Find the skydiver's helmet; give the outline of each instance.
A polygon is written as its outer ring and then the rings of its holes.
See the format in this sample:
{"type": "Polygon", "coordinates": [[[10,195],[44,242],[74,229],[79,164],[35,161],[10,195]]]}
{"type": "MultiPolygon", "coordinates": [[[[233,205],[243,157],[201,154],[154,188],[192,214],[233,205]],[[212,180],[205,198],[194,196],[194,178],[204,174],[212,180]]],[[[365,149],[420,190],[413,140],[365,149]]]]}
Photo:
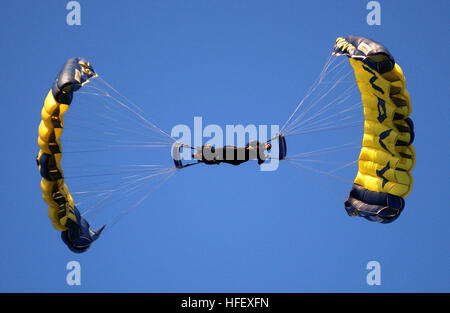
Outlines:
{"type": "Polygon", "coordinates": [[[267,143],[265,146],[265,150],[270,151],[272,146],[270,143],[267,143]]]}
{"type": "Polygon", "coordinates": [[[98,239],[101,233],[106,225],[105,225],[98,230],[94,232],[90,227],[89,223],[80,215],[79,211],[75,207],[75,214],[77,221],[76,223],[70,220],[68,230],[62,232],[61,237],[63,241],[68,247],[71,251],[77,253],[81,253],[85,252],[96,239],[98,239]]]}

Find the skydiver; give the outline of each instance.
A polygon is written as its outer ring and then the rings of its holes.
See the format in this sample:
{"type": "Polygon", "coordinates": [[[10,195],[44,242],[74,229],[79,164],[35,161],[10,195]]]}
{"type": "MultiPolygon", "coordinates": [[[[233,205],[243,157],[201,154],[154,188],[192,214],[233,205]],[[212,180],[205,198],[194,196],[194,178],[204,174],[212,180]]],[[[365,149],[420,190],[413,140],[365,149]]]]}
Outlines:
{"type": "Polygon", "coordinates": [[[271,150],[271,143],[260,144],[259,141],[252,141],[244,147],[228,146],[217,148],[209,144],[205,144],[194,153],[192,154],[193,158],[200,162],[204,163],[208,165],[224,163],[232,164],[236,166],[251,160],[257,159],[260,166],[264,162],[270,157],[263,152],[271,150]]]}

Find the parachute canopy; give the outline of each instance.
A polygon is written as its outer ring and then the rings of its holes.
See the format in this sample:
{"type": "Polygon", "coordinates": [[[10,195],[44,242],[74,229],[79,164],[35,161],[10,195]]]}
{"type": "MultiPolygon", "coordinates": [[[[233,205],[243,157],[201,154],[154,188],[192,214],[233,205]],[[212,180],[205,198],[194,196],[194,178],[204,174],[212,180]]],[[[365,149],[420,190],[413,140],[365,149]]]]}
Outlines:
{"type": "Polygon", "coordinates": [[[409,117],[411,113],[411,104],[410,97],[406,89],[406,82],[402,70],[387,49],[383,45],[363,37],[350,36],[337,38],[334,48],[334,54],[347,56],[353,69],[360,93],[364,109],[364,135],[358,163],[358,172],[349,196],[345,203],[345,209],[350,216],[361,216],[369,220],[384,223],[393,222],[403,210],[405,203],[403,198],[410,193],[413,182],[411,171],[415,164],[415,153],[412,143],[414,139],[414,129],[413,122],[409,117]]]}
{"type": "Polygon", "coordinates": [[[89,224],[80,214],[65,183],[63,171],[61,165],[62,152],[60,138],[63,132],[64,114],[68,109],[73,98],[73,94],[91,79],[97,75],[87,60],[80,58],[72,58],[65,63],[56,78],[51,89],[48,93],[41,112],[41,120],[38,132],[38,143],[40,150],[37,157],[39,172],[42,177],[41,186],[43,197],[48,206],[48,215],[55,229],[62,232],[62,238],[71,250],[78,253],[86,251],[92,242],[98,238],[104,227],[96,231],[91,230],[89,224]]]}

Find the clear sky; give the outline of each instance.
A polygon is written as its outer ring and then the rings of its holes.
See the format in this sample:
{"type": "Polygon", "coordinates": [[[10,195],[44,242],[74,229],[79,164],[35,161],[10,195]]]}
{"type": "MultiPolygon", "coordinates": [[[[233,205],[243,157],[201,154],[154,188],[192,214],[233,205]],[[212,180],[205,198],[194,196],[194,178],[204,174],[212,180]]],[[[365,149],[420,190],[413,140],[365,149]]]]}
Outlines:
{"type": "MultiPolygon", "coordinates": [[[[448,102],[449,1],[381,1],[381,26],[370,26],[366,23],[367,1],[236,1],[81,1],[81,26],[66,25],[66,1],[2,1],[0,13],[1,60],[0,95],[2,105],[1,220],[0,292],[25,291],[98,292],[102,291],[147,292],[351,292],[450,291],[449,173],[448,102]],[[40,178],[35,161],[41,107],[55,76],[66,59],[76,56],[87,58],[104,79],[145,111],[159,127],[168,132],[177,124],[193,125],[193,116],[202,116],[205,124],[282,124],[317,77],[331,51],[336,37],[350,35],[366,36],[384,44],[403,68],[412,102],[416,134],[414,145],[417,155],[412,193],[406,198],[406,208],[396,222],[385,225],[347,216],[343,205],[352,184],[282,163],[276,172],[260,172],[255,162],[236,167],[224,165],[215,167],[197,166],[180,171],[112,227],[83,255],[74,255],[65,247],[48,219],[39,184],[40,178]],[[81,286],[67,286],[66,281],[66,263],[75,260],[81,264],[82,276],[81,286]],[[368,286],[366,264],[373,260],[381,264],[381,286],[368,286]]],[[[306,151],[318,143],[305,136],[288,138],[288,151],[306,151]]],[[[150,163],[170,165],[170,157],[145,151],[150,163]]],[[[94,222],[97,228],[108,219],[94,222]]],[[[132,194],[136,201],[143,195],[132,194]]]]}

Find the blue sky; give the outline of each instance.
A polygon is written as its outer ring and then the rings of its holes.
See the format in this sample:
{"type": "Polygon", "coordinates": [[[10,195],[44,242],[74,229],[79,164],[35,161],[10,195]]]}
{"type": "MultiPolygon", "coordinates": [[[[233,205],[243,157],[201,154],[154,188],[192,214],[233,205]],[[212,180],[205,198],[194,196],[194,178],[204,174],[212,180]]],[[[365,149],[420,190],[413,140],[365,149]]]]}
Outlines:
{"type": "MultiPolygon", "coordinates": [[[[3,103],[1,205],[0,235],[3,239],[0,261],[0,291],[66,292],[349,292],[450,291],[449,209],[448,80],[448,1],[381,1],[381,26],[369,26],[366,22],[366,1],[81,1],[81,26],[67,26],[65,1],[36,1],[25,3],[5,0],[0,11],[0,29],[2,65],[0,95],[3,103]],[[311,85],[330,53],[336,37],[351,34],[366,36],[386,45],[403,69],[411,96],[416,133],[414,145],[417,155],[412,193],[406,198],[406,208],[396,222],[384,225],[348,217],[342,205],[352,185],[282,163],[276,172],[261,172],[255,163],[234,167],[223,165],[216,167],[196,166],[179,172],[110,229],[84,255],[74,255],[61,243],[59,234],[50,224],[39,186],[40,178],[34,159],[38,150],[36,139],[42,104],[55,76],[66,59],[76,56],[86,57],[105,80],[138,105],[166,132],[179,123],[192,125],[194,116],[202,116],[205,124],[282,124],[311,85]],[[82,286],[67,286],[65,265],[72,260],[81,262],[82,286]],[[381,263],[381,286],[368,286],[366,265],[371,259],[381,263]]],[[[319,142],[306,136],[288,139],[289,151],[304,151],[319,142]]],[[[170,164],[171,160],[157,154],[150,162],[170,164]]]]}

